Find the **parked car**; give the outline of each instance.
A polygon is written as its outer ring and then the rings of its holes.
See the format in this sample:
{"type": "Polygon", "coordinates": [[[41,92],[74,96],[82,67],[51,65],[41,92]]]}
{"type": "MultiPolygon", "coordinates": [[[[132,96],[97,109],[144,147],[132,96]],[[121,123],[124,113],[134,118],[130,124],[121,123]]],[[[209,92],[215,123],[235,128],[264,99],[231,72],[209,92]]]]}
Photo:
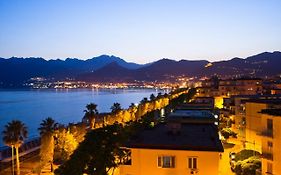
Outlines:
{"type": "Polygon", "coordinates": [[[232,171],[234,172],[235,167],[235,163],[237,163],[233,160],[231,161],[230,162],[230,166],[232,171]]]}
{"type": "Polygon", "coordinates": [[[234,152],[230,152],[229,155],[230,161],[235,160],[236,156],[236,153],[234,152]]]}
{"type": "Polygon", "coordinates": [[[229,160],[230,166],[232,171],[234,172],[235,166],[236,160],[235,162],[236,153],[234,152],[230,152],[229,154],[230,162],[229,160]]]}

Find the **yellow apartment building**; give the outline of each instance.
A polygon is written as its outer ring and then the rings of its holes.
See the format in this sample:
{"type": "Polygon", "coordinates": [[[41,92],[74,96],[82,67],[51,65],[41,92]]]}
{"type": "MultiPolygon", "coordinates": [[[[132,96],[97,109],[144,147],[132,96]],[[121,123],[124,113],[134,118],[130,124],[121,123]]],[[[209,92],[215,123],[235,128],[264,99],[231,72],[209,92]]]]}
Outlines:
{"type": "Polygon", "coordinates": [[[144,130],[132,138],[130,140],[126,145],[126,149],[131,150],[131,160],[129,164],[120,166],[120,175],[218,175],[220,152],[223,152],[223,148],[217,132],[217,127],[213,124],[208,123],[204,124],[186,123],[178,122],[174,122],[168,123],[162,123],[157,125],[153,128],[144,130]]]}
{"type": "Polygon", "coordinates": [[[255,150],[261,153],[262,151],[261,135],[262,127],[262,117],[260,113],[262,110],[267,109],[277,108],[281,106],[281,100],[279,99],[253,99],[255,100],[250,100],[246,101],[246,139],[245,146],[246,144],[246,149],[250,149],[255,150]]]}
{"type": "Polygon", "coordinates": [[[267,109],[267,104],[265,103],[261,103],[253,101],[249,101],[251,102],[246,102],[246,144],[246,149],[250,149],[255,150],[261,153],[261,138],[259,134],[262,128],[261,127],[261,116],[259,112],[264,109],[267,109]]]}
{"type": "Polygon", "coordinates": [[[219,83],[219,89],[220,95],[224,96],[239,95],[254,95],[262,93],[262,80],[258,78],[238,78],[240,79],[235,79],[221,80],[219,83]]]}
{"type": "Polygon", "coordinates": [[[281,174],[281,121],[281,108],[279,109],[266,109],[261,111],[261,134],[262,154],[262,175],[277,175],[281,174]]]}

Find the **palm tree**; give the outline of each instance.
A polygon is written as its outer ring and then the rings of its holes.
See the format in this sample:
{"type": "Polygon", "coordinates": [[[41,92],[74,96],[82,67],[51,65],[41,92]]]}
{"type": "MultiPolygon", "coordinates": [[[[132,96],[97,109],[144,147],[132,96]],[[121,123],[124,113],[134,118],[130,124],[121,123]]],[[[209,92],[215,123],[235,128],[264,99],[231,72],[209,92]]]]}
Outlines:
{"type": "Polygon", "coordinates": [[[4,131],[2,132],[3,134],[3,140],[6,145],[11,147],[12,149],[15,148],[16,152],[16,163],[17,175],[20,175],[19,149],[19,148],[23,143],[24,139],[27,138],[27,128],[25,125],[25,124],[18,120],[11,120],[13,121],[9,122],[8,123],[5,127],[4,131]]]}
{"type": "Polygon", "coordinates": [[[37,129],[40,131],[41,141],[42,142],[40,152],[40,160],[42,164],[40,166],[44,164],[49,163],[51,164],[51,173],[53,170],[53,165],[54,147],[54,134],[58,127],[58,123],[57,123],[50,117],[48,117],[40,123],[40,127],[37,129]]]}
{"type": "Polygon", "coordinates": [[[157,98],[161,98],[162,94],[160,91],[157,96],[157,98]]]}
{"type": "Polygon", "coordinates": [[[150,100],[153,101],[156,99],[155,95],[153,94],[150,95],[150,100]]]}
{"type": "Polygon", "coordinates": [[[95,103],[91,103],[86,105],[86,110],[83,111],[85,112],[84,119],[85,119],[89,122],[90,126],[90,128],[93,128],[95,124],[95,117],[96,117],[98,113],[97,106],[95,103]]]}
{"type": "Polygon", "coordinates": [[[148,100],[145,96],[140,102],[142,104],[144,104],[148,102],[148,100]]]}
{"type": "Polygon", "coordinates": [[[136,117],[137,105],[133,103],[132,102],[128,109],[129,112],[131,116],[131,120],[136,120],[136,117]]]}
{"type": "Polygon", "coordinates": [[[42,136],[47,135],[53,135],[55,131],[58,127],[58,123],[54,122],[56,121],[54,120],[50,117],[47,118],[40,123],[40,127],[37,129],[40,131],[40,135],[42,136]]]}
{"type": "Polygon", "coordinates": [[[111,109],[112,113],[117,113],[122,110],[121,105],[118,103],[114,103],[110,109],[111,109]]]}
{"type": "Polygon", "coordinates": [[[134,103],[131,103],[129,107],[130,108],[134,108],[138,106],[134,103]]]}

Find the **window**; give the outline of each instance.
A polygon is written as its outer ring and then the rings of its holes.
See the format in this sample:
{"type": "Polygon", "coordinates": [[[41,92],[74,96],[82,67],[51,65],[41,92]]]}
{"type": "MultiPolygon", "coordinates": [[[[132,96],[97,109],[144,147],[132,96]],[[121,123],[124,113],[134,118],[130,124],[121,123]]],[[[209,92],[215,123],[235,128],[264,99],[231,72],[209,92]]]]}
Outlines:
{"type": "Polygon", "coordinates": [[[268,162],[267,163],[267,173],[268,173],[272,174],[273,172],[273,170],[272,163],[268,162]]]}
{"type": "Polygon", "coordinates": [[[270,131],[274,130],[273,129],[273,123],[272,119],[267,119],[267,129],[270,131]]]}
{"type": "Polygon", "coordinates": [[[197,169],[197,157],[188,157],[188,168],[191,169],[197,169]]]}
{"type": "Polygon", "coordinates": [[[273,143],[270,141],[267,142],[268,148],[269,153],[272,153],[273,149],[272,151],[273,147],[273,143]]]}
{"type": "Polygon", "coordinates": [[[175,156],[158,156],[158,167],[165,168],[174,168],[175,166],[175,156]]]}

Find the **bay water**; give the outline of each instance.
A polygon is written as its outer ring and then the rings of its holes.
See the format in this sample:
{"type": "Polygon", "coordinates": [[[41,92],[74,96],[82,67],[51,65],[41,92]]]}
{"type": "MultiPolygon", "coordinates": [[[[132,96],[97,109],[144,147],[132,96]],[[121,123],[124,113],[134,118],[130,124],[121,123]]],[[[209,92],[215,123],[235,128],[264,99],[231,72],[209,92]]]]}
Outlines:
{"type": "Polygon", "coordinates": [[[149,98],[152,93],[156,95],[160,92],[165,93],[161,90],[151,89],[42,89],[39,90],[33,89],[27,90],[0,90],[0,131],[1,133],[0,146],[3,146],[2,137],[2,131],[4,130],[4,126],[9,122],[13,120],[21,120],[28,128],[29,138],[38,136],[38,132],[37,129],[44,118],[51,117],[57,122],[64,124],[81,122],[86,104],[91,103],[96,103],[99,112],[109,112],[112,104],[116,102],[120,103],[122,108],[127,108],[132,103],[138,103],[145,97],[149,98]]]}

